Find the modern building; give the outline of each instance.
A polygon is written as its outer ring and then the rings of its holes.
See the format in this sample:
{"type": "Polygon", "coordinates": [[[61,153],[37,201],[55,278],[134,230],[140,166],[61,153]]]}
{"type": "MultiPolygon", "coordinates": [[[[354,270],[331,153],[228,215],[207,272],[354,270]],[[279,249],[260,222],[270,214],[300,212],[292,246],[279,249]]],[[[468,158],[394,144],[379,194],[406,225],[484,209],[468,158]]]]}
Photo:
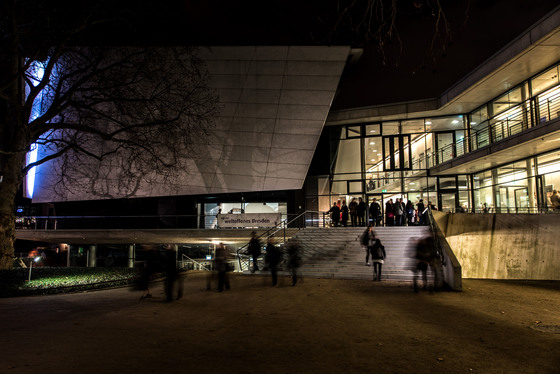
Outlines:
{"type": "MultiPolygon", "coordinates": [[[[44,207],[38,213],[43,216],[136,216],[157,217],[157,227],[175,227],[216,228],[216,213],[279,213],[287,219],[303,211],[317,212],[316,225],[324,225],[323,215],[334,204],[360,197],[368,203],[374,198],[383,203],[398,198],[416,203],[421,199],[442,211],[484,213],[554,213],[550,197],[560,186],[560,6],[551,12],[436,98],[338,110],[330,109],[345,68],[349,70],[362,51],[347,46],[331,47],[280,46],[256,47],[214,47],[200,49],[200,57],[207,61],[212,86],[218,93],[223,110],[208,143],[200,144],[189,171],[174,185],[145,186],[135,198],[99,200],[90,195],[54,196],[48,184],[49,167],[37,170],[34,188],[27,185],[26,190],[33,203],[44,207]]],[[[69,224],[61,217],[57,225],[69,224]]]]}
{"type": "Polygon", "coordinates": [[[325,210],[335,201],[361,197],[386,202],[390,199],[401,198],[405,200],[432,202],[438,210],[449,211],[516,213],[540,213],[552,211],[550,197],[554,190],[560,189],[560,156],[558,144],[560,140],[560,87],[559,82],[560,44],[560,11],[556,9],[438,97],[432,100],[424,100],[330,112],[321,137],[326,146],[316,152],[324,152],[317,158],[330,160],[328,173],[308,176],[306,187],[307,209],[325,210]]]}

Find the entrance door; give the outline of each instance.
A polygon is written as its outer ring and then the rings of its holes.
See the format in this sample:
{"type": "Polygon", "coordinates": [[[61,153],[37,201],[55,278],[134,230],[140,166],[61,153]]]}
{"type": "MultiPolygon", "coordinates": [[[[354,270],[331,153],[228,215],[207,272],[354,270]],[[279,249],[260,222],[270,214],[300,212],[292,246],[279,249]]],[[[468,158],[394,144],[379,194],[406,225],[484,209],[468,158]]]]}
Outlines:
{"type": "Polygon", "coordinates": [[[369,215],[369,209],[374,198],[375,198],[380,207],[380,217],[378,217],[378,219],[375,223],[376,227],[382,224],[381,220],[384,215],[383,195],[379,194],[369,194],[367,195],[366,196],[366,201],[368,204],[368,225],[372,223],[373,223],[372,219],[369,215]]]}

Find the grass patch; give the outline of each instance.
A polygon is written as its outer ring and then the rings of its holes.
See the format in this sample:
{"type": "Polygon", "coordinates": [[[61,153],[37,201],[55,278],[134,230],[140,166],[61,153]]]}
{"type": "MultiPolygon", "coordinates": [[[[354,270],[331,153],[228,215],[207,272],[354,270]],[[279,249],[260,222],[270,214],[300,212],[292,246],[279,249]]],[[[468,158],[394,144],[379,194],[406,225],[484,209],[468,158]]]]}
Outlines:
{"type": "Polygon", "coordinates": [[[29,269],[25,269],[21,268],[17,269],[0,271],[0,297],[22,296],[68,292],[77,292],[119,286],[129,285],[133,283],[138,274],[137,269],[125,268],[58,268],[40,267],[32,269],[32,273],[31,281],[28,281],[29,273],[29,269]]]}

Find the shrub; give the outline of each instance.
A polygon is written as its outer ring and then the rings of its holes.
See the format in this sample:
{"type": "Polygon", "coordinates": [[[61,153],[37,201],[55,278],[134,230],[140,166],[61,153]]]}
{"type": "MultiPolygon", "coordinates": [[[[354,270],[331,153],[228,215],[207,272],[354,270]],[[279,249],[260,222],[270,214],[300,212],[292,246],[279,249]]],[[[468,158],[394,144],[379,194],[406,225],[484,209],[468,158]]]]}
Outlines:
{"type": "Polygon", "coordinates": [[[56,267],[40,267],[32,269],[32,274],[31,281],[28,281],[29,269],[21,268],[0,271],[0,297],[19,296],[66,292],[73,292],[127,285],[132,283],[137,274],[137,270],[129,268],[98,268],[56,267]]]}

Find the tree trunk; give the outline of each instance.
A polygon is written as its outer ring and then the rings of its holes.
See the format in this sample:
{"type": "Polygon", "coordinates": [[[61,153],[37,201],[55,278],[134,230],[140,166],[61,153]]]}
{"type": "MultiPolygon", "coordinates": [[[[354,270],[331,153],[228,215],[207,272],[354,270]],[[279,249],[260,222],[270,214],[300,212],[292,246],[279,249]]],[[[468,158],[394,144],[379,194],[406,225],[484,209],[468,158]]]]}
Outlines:
{"type": "Polygon", "coordinates": [[[2,180],[0,183],[0,270],[6,270],[13,268],[15,233],[15,200],[21,181],[21,167],[23,164],[23,157],[19,155],[5,158],[3,164],[3,169],[2,180]]]}

